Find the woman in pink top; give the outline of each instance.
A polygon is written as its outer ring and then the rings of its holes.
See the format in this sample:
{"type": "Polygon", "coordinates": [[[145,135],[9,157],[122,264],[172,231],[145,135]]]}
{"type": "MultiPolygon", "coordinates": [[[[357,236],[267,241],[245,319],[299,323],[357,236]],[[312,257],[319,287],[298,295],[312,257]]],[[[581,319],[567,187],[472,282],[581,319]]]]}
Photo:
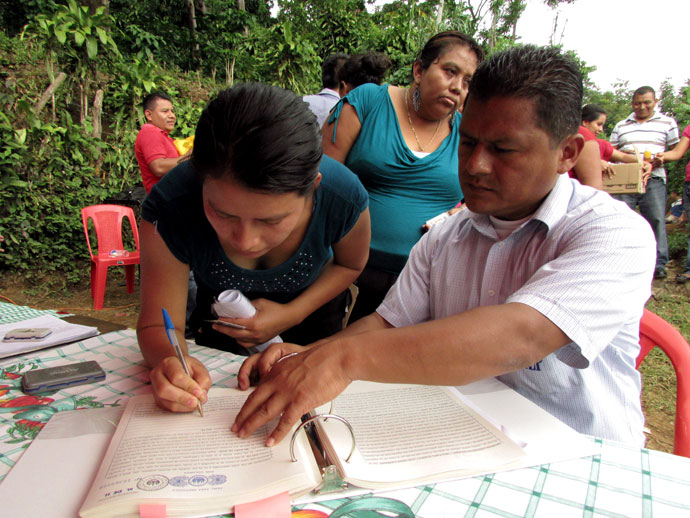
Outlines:
{"type": "MultiPolygon", "coordinates": [[[[623,152],[613,148],[608,140],[596,138],[599,147],[601,163],[601,167],[604,174],[611,174],[610,166],[611,162],[624,163],[634,163],[638,161],[635,155],[623,152]]],[[[582,109],[582,121],[580,130],[584,129],[596,136],[602,133],[607,117],[606,111],[600,106],[595,104],[587,104],[582,109]]],[[[643,173],[651,173],[651,168],[648,172],[646,166],[643,173]]],[[[647,177],[643,174],[645,181],[647,177]]]]}

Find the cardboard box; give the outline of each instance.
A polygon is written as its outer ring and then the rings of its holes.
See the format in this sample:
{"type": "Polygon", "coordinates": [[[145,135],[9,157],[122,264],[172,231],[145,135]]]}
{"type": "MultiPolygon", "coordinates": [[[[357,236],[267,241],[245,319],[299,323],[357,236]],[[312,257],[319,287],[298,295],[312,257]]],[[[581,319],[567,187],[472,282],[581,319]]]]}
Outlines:
{"type": "Polygon", "coordinates": [[[616,174],[610,178],[604,175],[603,180],[604,190],[610,194],[640,194],[645,192],[645,188],[642,179],[642,163],[627,163],[623,164],[612,164],[611,168],[616,174]]]}

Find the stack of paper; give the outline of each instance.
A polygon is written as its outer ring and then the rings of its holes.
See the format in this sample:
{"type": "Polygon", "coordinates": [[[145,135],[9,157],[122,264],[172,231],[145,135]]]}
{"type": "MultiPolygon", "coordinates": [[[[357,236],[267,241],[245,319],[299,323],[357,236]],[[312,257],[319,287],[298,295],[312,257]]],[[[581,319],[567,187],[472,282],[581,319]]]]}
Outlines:
{"type": "Polygon", "coordinates": [[[51,315],[45,315],[39,317],[0,325],[0,358],[21,354],[32,351],[81,340],[98,334],[98,329],[94,327],[68,323],[51,315]],[[12,330],[21,328],[48,328],[52,332],[47,336],[39,340],[29,339],[22,341],[16,341],[8,342],[3,340],[6,334],[12,330]]]}

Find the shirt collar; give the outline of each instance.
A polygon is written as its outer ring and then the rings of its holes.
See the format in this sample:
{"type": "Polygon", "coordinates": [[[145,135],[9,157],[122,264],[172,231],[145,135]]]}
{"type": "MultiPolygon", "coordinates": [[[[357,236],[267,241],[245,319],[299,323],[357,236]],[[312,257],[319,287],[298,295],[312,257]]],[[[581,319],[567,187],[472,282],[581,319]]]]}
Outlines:
{"type": "Polygon", "coordinates": [[[340,99],[340,96],[338,92],[334,90],[328,88],[324,88],[317,94],[320,95],[324,95],[333,96],[337,98],[338,99],[340,99]]]}
{"type": "Polygon", "coordinates": [[[162,129],[149,122],[148,122],[144,125],[152,126],[150,127],[154,128],[159,131],[165,135],[169,135],[169,132],[162,129]]]}
{"type": "MultiPolygon", "coordinates": [[[[543,223],[549,231],[560,221],[567,212],[568,207],[573,191],[573,185],[567,174],[559,174],[555,184],[553,188],[532,216],[520,227],[523,228],[531,223],[531,221],[537,221],[543,223]]],[[[474,213],[467,208],[473,225],[479,232],[497,240],[497,236],[488,216],[474,213]]]]}
{"type": "Polygon", "coordinates": [[[554,187],[534,214],[532,219],[543,222],[549,229],[553,228],[563,217],[567,212],[569,203],[573,193],[573,183],[570,179],[567,174],[559,174],[556,183],[554,187]]]}
{"type": "Polygon", "coordinates": [[[660,118],[661,113],[655,110],[654,114],[648,119],[646,121],[642,122],[638,121],[635,117],[635,113],[633,111],[627,118],[627,120],[634,122],[638,124],[644,124],[642,123],[647,122],[660,118]]]}

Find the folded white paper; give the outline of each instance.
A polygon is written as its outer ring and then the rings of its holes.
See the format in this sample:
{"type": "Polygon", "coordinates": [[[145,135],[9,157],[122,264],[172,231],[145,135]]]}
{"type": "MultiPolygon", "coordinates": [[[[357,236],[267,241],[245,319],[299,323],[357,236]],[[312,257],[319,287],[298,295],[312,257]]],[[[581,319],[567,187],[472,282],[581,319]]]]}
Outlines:
{"type": "Polygon", "coordinates": [[[0,358],[11,356],[45,348],[81,340],[98,334],[98,328],[70,323],[51,315],[44,315],[34,318],[0,325],[0,358]],[[5,342],[1,340],[9,330],[18,328],[46,328],[51,329],[52,333],[40,340],[28,340],[20,342],[5,342]]]}
{"type": "MultiPolygon", "coordinates": [[[[238,290],[226,290],[218,295],[217,300],[213,305],[213,309],[218,317],[239,318],[251,318],[256,313],[256,309],[246,297],[238,290]]],[[[264,343],[247,349],[250,353],[254,353],[262,351],[268,347],[271,343],[279,343],[283,341],[279,336],[275,336],[264,343]]]]}

